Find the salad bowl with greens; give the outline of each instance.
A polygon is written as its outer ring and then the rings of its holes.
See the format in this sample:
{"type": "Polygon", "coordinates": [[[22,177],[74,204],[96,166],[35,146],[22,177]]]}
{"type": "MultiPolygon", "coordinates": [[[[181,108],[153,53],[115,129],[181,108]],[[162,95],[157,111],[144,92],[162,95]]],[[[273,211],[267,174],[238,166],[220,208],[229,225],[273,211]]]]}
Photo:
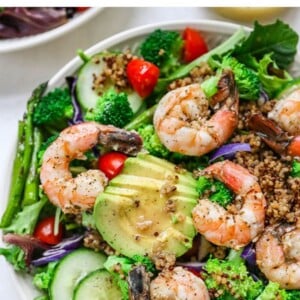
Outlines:
{"type": "Polygon", "coordinates": [[[87,7],[8,7],[0,7],[0,53],[5,53],[12,52],[29,48],[48,42],[65,34],[82,25],[98,14],[104,8],[100,7],[89,8],[87,7]]]}
{"type": "Polygon", "coordinates": [[[299,215],[300,152],[299,107],[293,106],[287,127],[282,116],[286,103],[297,104],[300,70],[296,55],[298,35],[289,25],[278,20],[272,24],[262,25],[256,21],[252,29],[216,21],[198,21],[163,23],[145,26],[118,34],[84,51],[78,50],[77,55],[51,79],[35,88],[28,102],[24,116],[19,122],[10,183],[2,196],[4,200],[1,222],[3,245],[0,252],[8,262],[24,299],[220,299],[300,299],[298,246],[299,234],[297,223],[299,215]],[[189,139],[192,131],[198,138],[189,139]]]}

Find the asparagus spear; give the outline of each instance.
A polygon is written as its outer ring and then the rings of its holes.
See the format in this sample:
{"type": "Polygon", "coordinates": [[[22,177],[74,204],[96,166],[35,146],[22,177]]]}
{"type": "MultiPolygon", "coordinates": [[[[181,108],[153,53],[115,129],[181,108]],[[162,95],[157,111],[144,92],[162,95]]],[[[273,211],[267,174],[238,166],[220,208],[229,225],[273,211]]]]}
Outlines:
{"type": "Polygon", "coordinates": [[[30,165],[28,174],[25,185],[24,195],[23,197],[22,206],[24,206],[32,204],[38,201],[39,199],[38,192],[39,194],[39,184],[38,163],[38,157],[37,155],[42,143],[42,140],[43,136],[41,131],[38,127],[34,127],[33,132],[33,146],[32,157],[30,165]]]}
{"type": "Polygon", "coordinates": [[[27,111],[23,118],[23,120],[19,122],[18,130],[18,134],[17,149],[13,165],[13,169],[10,189],[7,206],[5,211],[1,219],[0,226],[2,229],[10,225],[12,220],[15,215],[21,208],[23,194],[26,180],[30,166],[30,162],[32,157],[33,147],[33,133],[32,114],[34,110],[35,104],[39,101],[45,90],[47,86],[47,83],[41,83],[33,92],[31,97],[28,102],[27,107],[27,111]]]}
{"type": "Polygon", "coordinates": [[[8,198],[8,203],[5,211],[3,215],[1,220],[0,227],[7,227],[11,222],[12,218],[18,210],[19,208],[24,182],[23,171],[24,171],[23,167],[24,145],[24,129],[25,125],[24,121],[19,121],[18,126],[18,140],[17,149],[13,165],[12,177],[10,190],[8,198]]]}
{"type": "Polygon", "coordinates": [[[29,172],[30,162],[32,157],[33,147],[33,124],[32,117],[34,109],[36,105],[39,101],[43,94],[47,86],[47,83],[43,83],[37,87],[33,92],[32,95],[27,104],[27,111],[24,117],[25,127],[25,131],[24,152],[24,174],[27,178],[28,170],[29,172]]]}
{"type": "Polygon", "coordinates": [[[157,104],[153,105],[153,106],[146,110],[135,118],[129,123],[124,127],[124,129],[129,130],[135,130],[139,128],[142,125],[149,123],[151,123],[153,118],[154,113],[157,107],[157,104]]]}

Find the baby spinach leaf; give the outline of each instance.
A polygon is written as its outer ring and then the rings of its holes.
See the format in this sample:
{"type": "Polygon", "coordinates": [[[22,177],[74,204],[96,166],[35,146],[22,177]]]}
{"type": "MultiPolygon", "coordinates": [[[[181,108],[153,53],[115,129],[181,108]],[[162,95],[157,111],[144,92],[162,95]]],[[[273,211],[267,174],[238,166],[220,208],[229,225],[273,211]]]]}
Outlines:
{"type": "Polygon", "coordinates": [[[256,21],[254,25],[254,29],[247,38],[240,44],[235,47],[233,54],[239,61],[253,68],[255,63],[253,59],[260,60],[265,54],[272,53],[272,58],[278,66],[280,68],[286,69],[293,61],[297,51],[298,35],[289,25],[279,20],[274,23],[266,25],[261,25],[256,21]]]}

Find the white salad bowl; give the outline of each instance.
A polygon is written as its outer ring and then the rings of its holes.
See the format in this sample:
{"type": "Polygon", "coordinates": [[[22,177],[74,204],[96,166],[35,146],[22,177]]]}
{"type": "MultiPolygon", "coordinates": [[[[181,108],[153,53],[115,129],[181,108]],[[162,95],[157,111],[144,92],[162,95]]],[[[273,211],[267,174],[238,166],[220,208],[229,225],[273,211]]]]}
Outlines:
{"type": "MultiPolygon", "coordinates": [[[[85,51],[86,55],[92,55],[107,49],[117,49],[121,50],[129,47],[132,49],[136,48],[137,44],[149,33],[158,28],[178,31],[182,31],[187,26],[200,30],[203,34],[210,48],[214,47],[230,36],[242,26],[240,25],[220,21],[206,20],[189,20],[185,21],[178,21],[158,23],[142,26],[119,33],[98,43],[85,51]]],[[[32,279],[28,276],[22,276],[16,273],[11,266],[7,264],[14,285],[18,291],[22,300],[32,300],[39,293],[33,288],[32,279]]],[[[65,84],[65,77],[74,74],[82,64],[82,60],[78,57],[75,57],[58,71],[48,82],[48,91],[65,84]]],[[[4,181],[0,181],[1,186],[0,193],[0,201],[1,215],[6,204],[3,200],[8,198],[9,184],[9,176],[6,175],[11,173],[12,161],[6,169],[0,172],[6,171],[3,177],[4,181]]],[[[291,72],[295,75],[300,76],[300,61],[297,57],[294,64],[292,67],[291,72]]],[[[244,27],[245,32],[250,32],[252,28],[244,27]]],[[[74,49],[75,54],[76,49],[74,49]]]]}

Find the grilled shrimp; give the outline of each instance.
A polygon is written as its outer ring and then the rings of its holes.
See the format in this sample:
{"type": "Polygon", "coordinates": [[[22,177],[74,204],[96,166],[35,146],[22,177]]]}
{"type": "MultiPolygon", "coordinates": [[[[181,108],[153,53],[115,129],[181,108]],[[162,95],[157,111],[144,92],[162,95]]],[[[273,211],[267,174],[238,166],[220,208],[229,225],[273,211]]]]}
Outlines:
{"type": "Polygon", "coordinates": [[[161,99],[155,112],[153,122],[157,133],[162,143],[171,151],[193,156],[200,156],[207,153],[223,144],[231,136],[237,125],[238,121],[238,104],[239,102],[237,89],[234,81],[234,77],[232,71],[225,71],[218,84],[219,91],[210,101],[216,111],[212,117],[208,120],[209,102],[199,84],[193,84],[183,87],[178,88],[168,93],[161,99]]]}
{"type": "Polygon", "coordinates": [[[151,300],[191,300],[208,300],[210,299],[208,291],[202,279],[190,272],[181,267],[176,267],[172,270],[165,270],[160,273],[150,284],[150,292],[151,300]]]}
{"type": "Polygon", "coordinates": [[[269,280],[280,284],[281,288],[290,289],[300,289],[300,222],[299,221],[294,225],[279,224],[270,226],[266,228],[263,234],[257,242],[256,245],[256,261],[259,268],[269,280]]]}
{"type": "Polygon", "coordinates": [[[257,237],[263,230],[264,226],[266,202],[260,187],[255,176],[251,174],[244,168],[230,161],[218,162],[206,168],[204,172],[223,182],[229,188],[238,195],[242,202],[240,209],[236,206],[237,212],[231,213],[221,206],[207,199],[200,199],[198,203],[193,210],[192,214],[194,225],[198,232],[203,235],[210,242],[217,245],[238,249],[246,245],[257,237]]]}
{"type": "Polygon", "coordinates": [[[102,192],[108,181],[105,175],[99,170],[89,170],[78,175],[74,179],[69,169],[70,162],[75,159],[84,159],[84,152],[90,149],[98,143],[122,152],[129,154],[134,154],[140,150],[142,143],[141,139],[136,133],[130,132],[111,126],[102,125],[92,122],[85,122],[67,128],[62,131],[59,136],[47,149],[44,154],[41,169],[40,176],[42,188],[52,203],[60,208],[66,213],[74,213],[80,210],[85,210],[93,207],[97,195],[102,192]]]}
{"type": "Polygon", "coordinates": [[[273,120],[284,130],[289,133],[293,135],[300,135],[300,89],[297,89],[290,94],[286,97],[278,101],[275,106],[273,110],[268,114],[268,118],[273,120]]]}
{"type": "MultiPolygon", "coordinates": [[[[261,114],[253,114],[249,119],[248,123],[250,128],[254,130],[256,134],[260,136],[265,143],[276,152],[281,155],[300,156],[300,130],[297,134],[293,135],[286,132],[281,128],[273,121],[265,117],[261,114]]],[[[298,121],[300,125],[300,120],[298,120],[298,121]]]]}

